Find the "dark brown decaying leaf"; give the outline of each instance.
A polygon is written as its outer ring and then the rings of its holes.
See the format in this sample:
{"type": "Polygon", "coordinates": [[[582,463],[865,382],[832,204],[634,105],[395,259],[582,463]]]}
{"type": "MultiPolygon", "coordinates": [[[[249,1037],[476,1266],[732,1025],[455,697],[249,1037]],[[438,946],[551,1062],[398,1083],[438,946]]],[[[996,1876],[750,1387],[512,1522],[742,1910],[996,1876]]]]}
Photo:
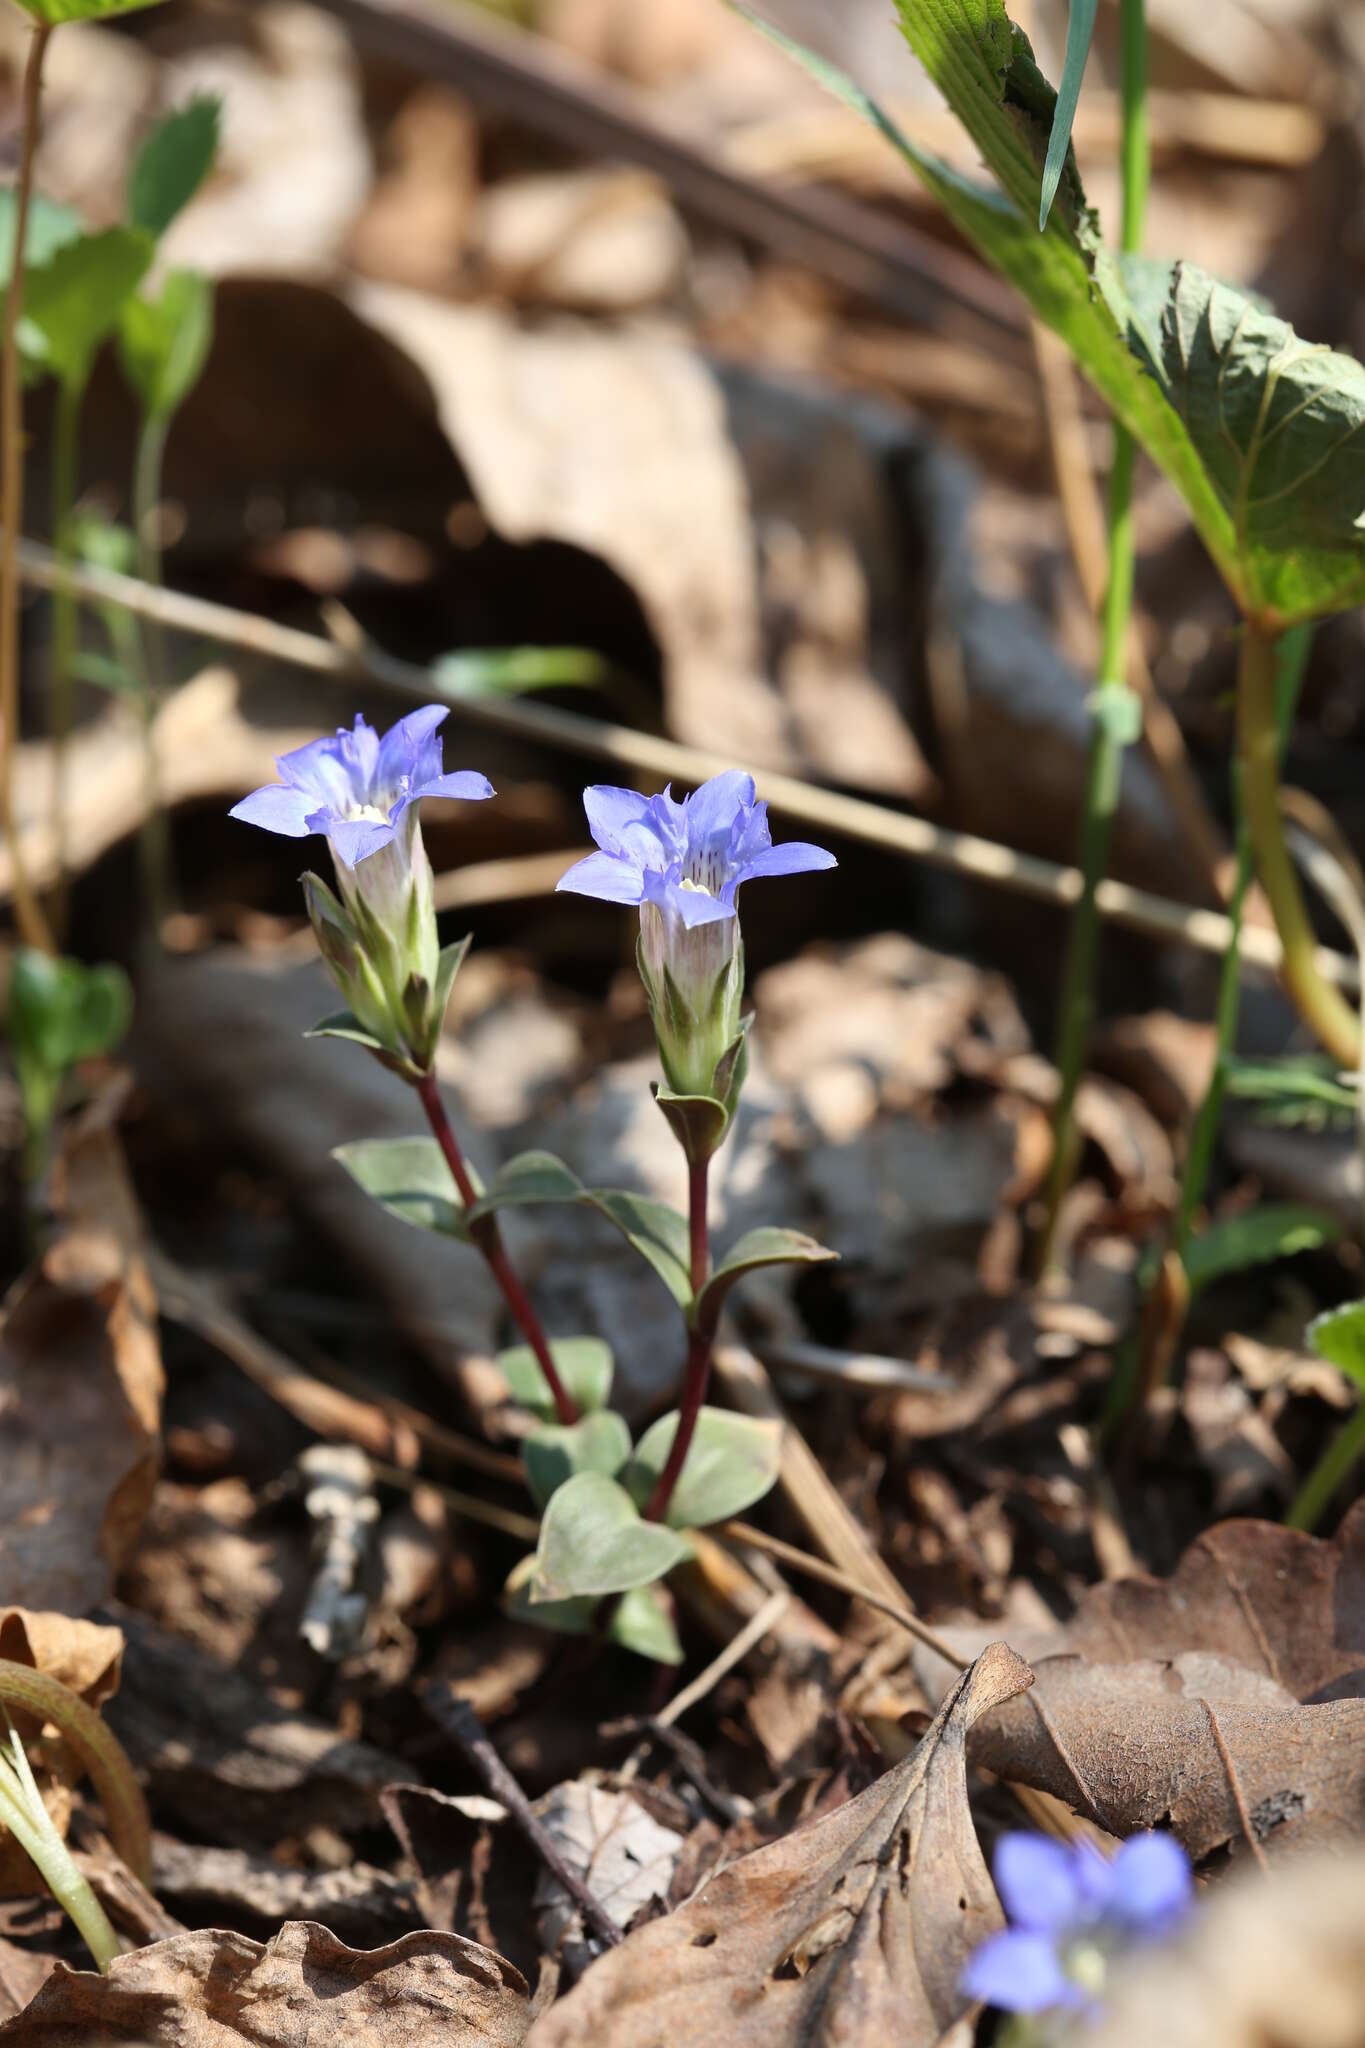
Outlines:
{"type": "Polygon", "coordinates": [[[0,1339],[0,1404],[6,1415],[6,1454],[0,1466],[0,1581],[7,1601],[79,1616],[106,1597],[146,1515],[155,1481],[162,1377],[154,1296],[142,1256],[138,1213],[115,1136],[98,1113],[72,1131],[54,1173],[53,1199],[62,1227],[41,1260],[8,1297],[0,1339]]]}
{"type": "Polygon", "coordinates": [[[106,1977],[58,1965],[27,2009],[0,2027],[4,2048],[85,2048],[91,2041],[135,2041],[147,2048],[271,2048],[331,2048],[341,2040],[388,2048],[445,2040],[454,2048],[520,2048],[530,2019],[526,1984],[516,1969],[492,1952],[451,1933],[417,1932],[373,1952],[355,1952],[314,1922],[290,1922],[265,1946],[233,1931],[194,1931],[117,1958],[106,1977]]]}
{"type": "Polygon", "coordinates": [[[675,1914],[646,1925],[592,1968],[577,1988],[535,2025],[527,2048],[801,2048],[838,2042],[840,2048],[929,2048],[964,2008],[957,1982],[967,1955],[1002,1919],[975,1833],[965,1792],[966,1733],[979,1716],[1028,1687],[1029,1669],[1002,1644],[994,1644],[959,1678],[914,1754],[847,1806],[726,1868],[675,1914]]]}
{"type": "Polygon", "coordinates": [[[1225,1845],[1244,1846],[1248,1830],[1271,1855],[1345,1844],[1365,1827],[1365,1503],[1348,1516],[1334,1542],[1321,1541],[1260,1521],[1218,1524],[1193,1543],[1168,1581],[1142,1576],[1091,1589],[1062,1637],[1065,1653],[1034,1658],[1036,1686],[1028,1701],[1006,1702],[972,1731],[972,1760],[1067,1799],[1116,1835],[1168,1822],[1197,1861],[1225,1845]]]}

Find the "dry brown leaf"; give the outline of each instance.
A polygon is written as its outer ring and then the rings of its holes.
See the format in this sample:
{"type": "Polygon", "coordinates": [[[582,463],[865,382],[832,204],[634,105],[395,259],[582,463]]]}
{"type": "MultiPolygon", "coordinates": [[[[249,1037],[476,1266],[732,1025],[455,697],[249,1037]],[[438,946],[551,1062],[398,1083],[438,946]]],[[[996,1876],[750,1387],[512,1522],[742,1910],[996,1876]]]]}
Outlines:
{"type": "Polygon", "coordinates": [[[7,1598],[28,1608],[81,1614],[107,1597],[147,1513],[156,1477],[162,1376],[154,1296],[142,1256],[140,1220],[116,1138],[101,1115],[91,1115],[71,1132],[53,1174],[53,1202],[61,1228],[39,1263],[11,1292],[0,1329],[0,1411],[6,1415],[7,1453],[0,1471],[0,1579],[7,1598]]]}
{"type": "Polygon", "coordinates": [[[1162,1823],[1171,1825],[1196,1861],[1227,1845],[1241,1854],[1249,1831],[1267,1852],[1277,1855],[1350,1842],[1365,1828],[1365,1504],[1350,1515],[1333,1543],[1258,1521],[1233,1521],[1214,1527],[1192,1545],[1169,1581],[1139,1577],[1090,1589],[1064,1636],[1066,1653],[1034,1658],[1036,1687],[1027,1702],[1009,1701],[972,1733],[971,1756],[989,1768],[1068,1800],[1117,1836],[1162,1823]]]}
{"type": "Polygon", "coordinates": [[[1003,1644],[994,1644],[960,1677],[914,1754],[848,1805],[724,1869],[675,1914],[646,1925],[592,1968],[574,1992],[535,2025],[529,2048],[760,2048],[805,2048],[837,2042],[840,2048],[929,2048],[964,2008],[957,1981],[968,1953],[1002,1922],[998,1903],[976,1837],[967,1802],[964,1759],[967,1732],[979,1716],[1029,1685],[1029,1669],[1003,1644]]]}
{"type": "Polygon", "coordinates": [[[1192,1921],[1180,1942],[1162,1951],[1160,1969],[1143,1959],[1116,1975],[1102,2023],[1086,2033],[1087,2048],[1211,2048],[1266,2048],[1365,2048],[1365,1856],[1358,1848],[1350,1858],[1329,1857],[1226,1887],[1192,1921]]]}
{"type": "Polygon", "coordinates": [[[135,2041],[147,2048],[230,2048],[247,2040],[256,2048],[331,2048],[339,2039],[389,2048],[446,2038],[452,2045],[479,2042],[481,2048],[520,2048],[529,2020],[526,1982],[506,1960],[456,1935],[420,1931],[373,1952],[355,1952],[314,1922],[290,1922],[265,1946],[235,1932],[205,1930],[187,1933],[115,1959],[106,1977],[58,1966],[26,2010],[0,2027],[4,2048],[86,2048],[91,2041],[135,2041]]]}

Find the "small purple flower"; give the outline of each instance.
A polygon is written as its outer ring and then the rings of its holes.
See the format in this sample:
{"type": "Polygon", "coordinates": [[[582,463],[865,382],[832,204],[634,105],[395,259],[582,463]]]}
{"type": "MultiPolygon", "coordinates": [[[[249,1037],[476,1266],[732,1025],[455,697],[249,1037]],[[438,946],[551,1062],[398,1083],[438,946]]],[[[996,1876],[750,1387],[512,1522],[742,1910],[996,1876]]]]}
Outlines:
{"type": "Polygon", "coordinates": [[[448,706],[428,705],[399,720],[382,738],[358,713],[352,730],[339,728],[334,738],[321,738],[276,759],[281,781],[258,789],[232,808],[232,817],[291,838],[325,833],[338,860],[352,868],[395,840],[406,811],[424,796],[483,801],[495,795],[486,777],[473,771],[443,772],[442,744],[437,731],[448,715],[448,706]]]}
{"type": "Polygon", "coordinates": [[[439,729],[449,709],[431,704],[400,720],[382,737],[358,714],[354,726],[278,757],[281,782],[258,789],[233,807],[231,816],[293,839],[323,833],[331,847],[341,901],[315,873],[303,876],[305,899],[323,957],[359,1024],[384,1058],[404,1073],[424,1073],[431,1066],[455,963],[445,972],[439,943],[432,874],[420,832],[418,802],[427,795],[478,802],[495,794],[486,777],[471,771],[444,773],[439,729]]]}
{"type": "Polygon", "coordinates": [[[585,790],[585,811],[598,849],[562,876],[557,888],[616,904],[640,906],[640,970],[648,992],[665,1071],[671,1088],[682,1095],[725,1095],[741,1039],[742,953],[738,943],[738,890],[759,878],[833,868],[837,863],[827,851],[806,842],[772,843],[765,802],[757,801],[753,777],[737,769],[717,775],[680,802],[667,790],[653,797],[607,785],[585,790]]]}
{"type": "Polygon", "coordinates": [[[1193,1883],[1186,1853],[1170,1834],[1146,1833],[1129,1838],[1109,1860],[1084,1841],[1069,1849],[1041,1835],[1019,1833],[1003,1836],[996,1851],[994,1877],[1011,1926],[980,1944],[963,1973],[961,1989],[971,1997],[1016,2013],[1034,2013],[1061,2006],[1091,2006],[1103,1984],[1107,1956],[1124,1948],[1165,1937],[1184,1915],[1193,1900],[1193,1883]]]}

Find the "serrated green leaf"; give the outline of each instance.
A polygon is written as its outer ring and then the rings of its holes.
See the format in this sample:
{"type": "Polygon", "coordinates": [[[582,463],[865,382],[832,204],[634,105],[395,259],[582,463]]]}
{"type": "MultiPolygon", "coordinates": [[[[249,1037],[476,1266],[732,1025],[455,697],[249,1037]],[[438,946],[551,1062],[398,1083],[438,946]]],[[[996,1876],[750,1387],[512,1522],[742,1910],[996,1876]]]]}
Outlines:
{"type": "Polygon", "coordinates": [[[692,1304],[687,1220],[669,1206],[624,1190],[589,1189],[565,1163],[547,1152],[534,1151],[516,1156],[502,1168],[472,1213],[472,1220],[510,1206],[571,1203],[594,1207],[611,1221],[660,1276],[684,1310],[692,1304]]]}
{"type": "Polygon", "coordinates": [[[159,238],[200,189],[213,167],[219,144],[222,104],[217,96],[201,96],[164,116],[145,140],[136,157],[129,180],[127,209],[129,224],[159,238]]]}
{"type": "Polygon", "coordinates": [[[382,1139],[359,1141],[335,1148],[332,1154],[362,1189],[392,1215],[408,1224],[467,1242],[468,1228],[461,1200],[438,1144],[428,1136],[390,1140],[382,1139]]]}
{"type": "Polygon", "coordinates": [[[714,1330],[725,1298],[731,1289],[746,1273],[760,1268],[793,1263],[804,1264],[829,1262],[838,1258],[837,1254],[804,1233],[772,1227],[764,1227],[746,1233],[724,1258],[697,1299],[696,1320],[700,1328],[714,1330]]]}
{"type": "Polygon", "coordinates": [[[591,1472],[615,1479],[631,1454],[631,1435],[623,1418],[611,1410],[590,1414],[574,1425],[545,1424],[525,1440],[522,1452],[528,1487],[538,1507],[543,1510],[559,1487],[578,1473],[591,1472]]]}
{"type": "MultiPolygon", "coordinates": [[[[593,1336],[550,1339],[550,1352],[562,1382],[581,1412],[589,1415],[604,1408],[610,1392],[614,1368],[611,1346],[593,1336]]],[[[548,1422],[556,1420],[556,1406],[541,1367],[529,1345],[519,1345],[500,1351],[495,1361],[507,1381],[513,1399],[548,1422]]]]}
{"type": "Polygon", "coordinates": [[[1080,91],[1092,39],[1099,0],[1070,0],[1067,38],[1062,77],[1059,85],[1042,182],[1038,228],[1045,229],[1048,216],[1066,164],[1080,91]]]}
{"type": "Polygon", "coordinates": [[[157,298],[131,297],[122,308],[118,335],[120,362],[145,414],[164,422],[173,416],[199,381],[209,356],[214,328],[214,286],[196,271],[177,270],[168,274],[157,298]]]}
{"type": "Polygon", "coordinates": [[[95,356],[118,322],[123,306],[142,280],[154,254],[154,240],[141,231],[119,227],[65,241],[44,263],[30,266],[25,277],[21,340],[27,359],[78,392],[87,385],[95,356]]]}
{"type": "MultiPolygon", "coordinates": [[[[782,1425],[709,1407],[702,1407],[680,1476],[665,1511],[666,1524],[677,1529],[703,1527],[739,1513],[766,1495],[778,1477],[781,1461],[782,1425]]],[[[642,1509],[646,1505],[665,1466],[676,1435],[680,1415],[675,1411],[657,1421],[640,1441],[626,1471],[625,1486],[642,1509]]]]}
{"type": "Polygon", "coordinates": [[[629,1493],[614,1480],[589,1471],[572,1478],[557,1490],[543,1515],[530,1594],[532,1605],[582,1596],[598,1597],[650,1583],[662,1577],[689,1554],[689,1546],[675,1530],[642,1520],[629,1493]]]}
{"type": "Polygon", "coordinates": [[[1183,1259],[1192,1293],[1227,1275],[1336,1243],[1343,1234],[1340,1221],[1325,1211],[1304,1204],[1268,1204],[1214,1224],[1190,1240],[1183,1259]]]}
{"type": "Polygon", "coordinates": [[[1337,1367],[1365,1391],[1365,1301],[1358,1301],[1321,1314],[1310,1323],[1307,1332],[1308,1342],[1320,1357],[1337,1367]]]}
{"type": "MultiPolygon", "coordinates": [[[[630,1589],[614,1603],[606,1620],[607,1639],[657,1662],[675,1666],[683,1661],[683,1653],[664,1588],[654,1585],[630,1589]]],[[[536,1570],[536,1557],[526,1557],[513,1570],[504,1586],[503,1609],[515,1619],[563,1633],[582,1636],[590,1634],[598,1626],[602,1602],[595,1597],[532,1604],[528,1588],[536,1570]]]]}
{"type": "MultiPolygon", "coordinates": [[[[26,236],[25,260],[28,266],[43,264],[62,246],[79,238],[83,231],[81,215],[69,207],[35,192],[31,197],[26,236]]],[[[0,280],[8,281],[12,275],[18,206],[17,194],[13,185],[0,190],[0,280]]]]}

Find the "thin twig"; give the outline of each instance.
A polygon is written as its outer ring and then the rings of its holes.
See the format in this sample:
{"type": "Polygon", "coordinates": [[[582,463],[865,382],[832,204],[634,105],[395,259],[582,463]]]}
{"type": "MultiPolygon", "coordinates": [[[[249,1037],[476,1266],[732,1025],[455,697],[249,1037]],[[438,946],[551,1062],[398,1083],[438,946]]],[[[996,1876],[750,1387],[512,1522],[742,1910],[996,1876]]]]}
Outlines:
{"type": "Polygon", "coordinates": [[[790,1604],[791,1595],[784,1587],[772,1593],[762,1607],[701,1673],[671,1699],[658,1715],[652,1717],[652,1725],[669,1728],[710,1692],[718,1682],[750,1652],[775,1625],[790,1604]]]}
{"type": "Polygon", "coordinates": [[[886,1615],[959,1672],[968,1668],[968,1661],[906,1607],[886,1599],[835,1566],[741,1521],[731,1520],[721,1524],[712,1532],[734,1543],[762,1550],[793,1570],[833,1587],[886,1615]]]}
{"type": "Polygon", "coordinates": [[[1262,1872],[1268,1872],[1268,1860],[1261,1844],[1256,1835],[1236,1768],[1212,1703],[1205,1698],[1200,1700],[1205,1708],[1214,1742],[1224,1767],[1229,1788],[1248,1847],[1262,1872]]]}
{"type": "Polygon", "coordinates": [[[460,1745],[491,1793],[506,1809],[557,1882],[576,1904],[585,1921],[605,1944],[614,1947],[622,1942],[622,1933],[581,1878],[569,1866],[539,1817],[535,1814],[520,1785],[498,1755],[471,1704],[446,1683],[432,1680],[422,1688],[423,1703],[442,1731],[460,1745]]]}
{"type": "MultiPolygon", "coordinates": [[[[832,792],[784,774],[759,769],[755,781],[773,809],[794,820],[1065,909],[1075,906],[1082,892],[1081,872],[862,798],[832,792]]],[[[429,669],[366,650],[352,650],[259,616],[171,590],[157,590],[114,572],[84,567],[66,572],[71,589],[89,602],[118,605],[184,633],[254,653],[317,674],[354,680],[423,702],[441,694],[439,678],[429,669]]],[[[646,776],[694,784],[734,765],[731,757],[526,699],[462,699],[455,710],[462,721],[537,745],[554,747],[646,776]]],[[[1180,943],[1221,956],[1229,943],[1231,921],[1220,911],[1186,906],[1106,877],[1097,894],[1098,909],[1115,922],[1164,943],[1180,943]]],[[[50,591],[62,574],[49,548],[21,540],[17,553],[24,582],[50,591]]],[[[1250,929],[1242,936],[1244,962],[1272,974],[1280,970],[1284,955],[1273,930],[1250,929]]],[[[1358,964],[1324,946],[1314,956],[1323,978],[1352,991],[1359,987],[1358,964]]]]}

